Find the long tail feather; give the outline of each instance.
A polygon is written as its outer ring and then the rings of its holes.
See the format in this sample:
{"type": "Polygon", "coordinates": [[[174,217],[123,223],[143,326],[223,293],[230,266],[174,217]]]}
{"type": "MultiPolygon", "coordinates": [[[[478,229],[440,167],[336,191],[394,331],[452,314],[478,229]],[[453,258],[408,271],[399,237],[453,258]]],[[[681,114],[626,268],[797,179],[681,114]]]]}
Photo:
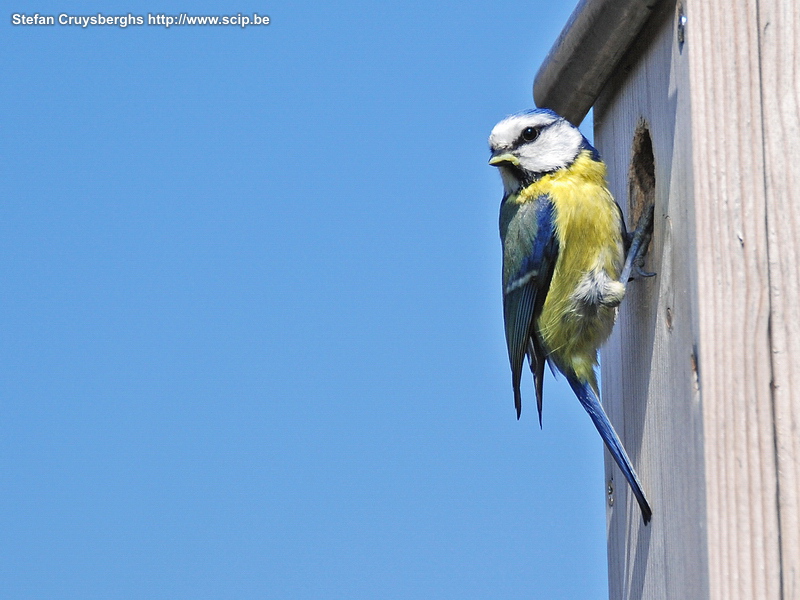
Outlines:
{"type": "Polygon", "coordinates": [[[611,454],[628,482],[640,507],[645,525],[649,523],[652,515],[652,511],[645,497],[641,484],[630,460],[623,446],[596,395],[588,383],[581,383],[572,377],[568,377],[569,383],[582,405],[589,415],[611,454]]]}

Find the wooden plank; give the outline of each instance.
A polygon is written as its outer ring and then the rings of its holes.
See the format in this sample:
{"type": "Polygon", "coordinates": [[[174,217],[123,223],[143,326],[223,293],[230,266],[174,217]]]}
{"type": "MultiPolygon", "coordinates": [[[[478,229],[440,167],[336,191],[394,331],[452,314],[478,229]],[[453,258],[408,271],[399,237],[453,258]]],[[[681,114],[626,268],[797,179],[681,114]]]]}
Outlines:
{"type": "Polygon", "coordinates": [[[537,106],[554,110],[577,125],[583,120],[621,58],[637,36],[660,0],[581,0],[578,4],[536,75],[533,92],[537,106]]]}
{"type": "Polygon", "coordinates": [[[760,47],[761,96],[766,176],[765,181],[769,275],[770,320],[774,415],[778,481],[782,599],[800,600],[800,391],[800,250],[800,144],[800,90],[800,6],[795,2],[776,0],[758,0],[760,47]]]}
{"type": "Polygon", "coordinates": [[[682,7],[664,2],[607,83],[595,106],[596,144],[608,163],[610,187],[628,215],[650,197],[656,204],[656,228],[648,266],[658,272],[658,278],[633,283],[620,310],[618,326],[603,354],[603,401],[638,470],[654,510],[652,525],[645,528],[613,461],[605,460],[609,493],[609,579],[611,598],[686,598],[794,600],[800,599],[800,399],[800,241],[800,86],[800,4],[786,0],[747,0],[733,5],[723,0],[685,0],[682,7]],[[645,128],[652,138],[653,186],[636,184],[631,163],[641,159],[643,145],[634,142],[645,128]],[[677,33],[681,11],[688,17],[682,44],[677,33]]]}
{"type": "Polygon", "coordinates": [[[694,356],[697,339],[696,286],[688,68],[687,54],[679,52],[675,37],[675,3],[666,3],[651,22],[595,105],[595,141],[609,168],[609,184],[627,216],[638,194],[630,185],[635,133],[645,124],[651,135],[654,161],[656,221],[647,267],[659,273],[655,278],[632,282],[620,310],[617,327],[602,356],[603,401],[636,466],[655,514],[646,528],[614,463],[606,458],[606,477],[614,489],[608,509],[609,589],[611,598],[684,598],[701,599],[709,597],[707,538],[704,523],[706,511],[702,413],[694,356]]]}
{"type": "Polygon", "coordinates": [[[706,463],[710,585],[711,599],[743,598],[776,599],[781,597],[778,498],[773,409],[770,328],[770,284],[767,246],[764,147],[760,82],[758,14],[756,0],[731,4],[724,0],[704,0],[691,3],[687,8],[693,142],[693,159],[698,268],[698,310],[700,329],[700,365],[706,463]]]}

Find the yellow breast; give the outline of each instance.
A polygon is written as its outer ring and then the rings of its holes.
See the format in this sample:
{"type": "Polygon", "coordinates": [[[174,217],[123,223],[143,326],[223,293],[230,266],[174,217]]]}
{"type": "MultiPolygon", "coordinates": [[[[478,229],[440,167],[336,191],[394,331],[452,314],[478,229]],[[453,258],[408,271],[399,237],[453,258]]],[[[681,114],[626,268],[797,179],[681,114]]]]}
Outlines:
{"type": "Polygon", "coordinates": [[[580,380],[589,382],[596,388],[594,372],[598,347],[606,340],[613,326],[617,306],[624,295],[624,285],[618,281],[624,259],[621,216],[605,182],[606,169],[603,163],[592,159],[589,151],[583,151],[571,167],[543,177],[520,193],[520,202],[548,193],[555,207],[555,228],[559,246],[559,253],[548,293],[537,326],[547,352],[559,366],[571,370],[580,380]]]}

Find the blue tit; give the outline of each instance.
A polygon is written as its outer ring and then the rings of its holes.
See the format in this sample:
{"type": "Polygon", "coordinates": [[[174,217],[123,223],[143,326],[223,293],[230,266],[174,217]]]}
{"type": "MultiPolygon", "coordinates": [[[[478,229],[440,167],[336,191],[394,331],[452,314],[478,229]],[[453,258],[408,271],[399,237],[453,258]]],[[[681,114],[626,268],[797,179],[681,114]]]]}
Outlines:
{"type": "Polygon", "coordinates": [[[498,168],[505,188],[500,211],[500,230],[503,254],[502,277],[505,330],[517,418],[521,415],[520,381],[526,354],[533,377],[541,427],[544,363],[563,374],[591,419],[631,487],[647,525],[652,513],[630,459],[600,403],[595,371],[598,349],[610,335],[618,306],[623,299],[632,265],[640,260],[649,238],[628,239],[621,211],[607,187],[606,168],[598,154],[577,128],[550,110],[534,109],[510,116],[495,126],[488,140],[492,154],[489,164],[498,168]]]}

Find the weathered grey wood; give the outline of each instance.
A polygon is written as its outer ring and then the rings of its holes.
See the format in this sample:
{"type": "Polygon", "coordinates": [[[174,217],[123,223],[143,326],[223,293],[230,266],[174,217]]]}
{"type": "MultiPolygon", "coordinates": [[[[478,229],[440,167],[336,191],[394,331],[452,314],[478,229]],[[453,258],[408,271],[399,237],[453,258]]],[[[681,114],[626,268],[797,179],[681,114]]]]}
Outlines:
{"type": "Polygon", "coordinates": [[[578,126],[582,121],[601,91],[603,86],[621,58],[661,0],[581,0],[536,75],[533,93],[537,106],[554,110],[578,126]]]}
{"type": "Polygon", "coordinates": [[[800,600],[800,392],[800,237],[800,93],[800,7],[797,2],[782,0],[759,0],[757,17],[759,26],[761,93],[764,144],[766,215],[768,248],[772,383],[778,480],[782,599],[800,600]]]}
{"type": "Polygon", "coordinates": [[[790,0],[750,0],[733,4],[722,0],[685,0],[686,36],[682,52],[677,40],[677,11],[672,4],[652,19],[604,89],[595,108],[596,143],[610,167],[609,182],[621,205],[629,210],[631,150],[638,126],[646,122],[652,136],[655,165],[656,228],[648,266],[659,272],[657,279],[632,283],[615,332],[603,356],[603,393],[607,409],[636,465],[654,510],[652,525],[645,529],[613,462],[607,461],[607,474],[612,483],[609,512],[609,564],[611,598],[800,599],[800,435],[800,261],[800,107],[798,101],[800,8],[790,0]]]}
{"type": "MultiPolygon", "coordinates": [[[[745,598],[776,599],[781,597],[781,558],[780,545],[770,329],[770,289],[762,102],[759,18],[755,0],[733,4],[723,0],[694,1],[687,9],[690,26],[688,40],[690,64],[698,253],[698,310],[700,326],[701,386],[704,415],[704,436],[707,476],[707,522],[709,541],[711,599],[745,598]]],[[[764,88],[765,94],[778,91],[764,88]]]]}
{"type": "Polygon", "coordinates": [[[653,18],[595,105],[595,143],[608,164],[610,188],[632,223],[631,205],[636,199],[630,187],[635,132],[646,125],[652,139],[655,180],[655,228],[646,267],[657,272],[657,277],[630,282],[614,333],[602,356],[603,401],[635,464],[654,511],[652,523],[645,528],[614,461],[606,458],[606,481],[613,481],[613,503],[608,508],[609,598],[698,599],[709,598],[708,541],[705,527],[706,497],[702,407],[697,382],[695,349],[698,337],[694,207],[692,169],[689,76],[686,49],[680,54],[675,39],[676,14],[673,3],[667,2],[653,18]]]}

